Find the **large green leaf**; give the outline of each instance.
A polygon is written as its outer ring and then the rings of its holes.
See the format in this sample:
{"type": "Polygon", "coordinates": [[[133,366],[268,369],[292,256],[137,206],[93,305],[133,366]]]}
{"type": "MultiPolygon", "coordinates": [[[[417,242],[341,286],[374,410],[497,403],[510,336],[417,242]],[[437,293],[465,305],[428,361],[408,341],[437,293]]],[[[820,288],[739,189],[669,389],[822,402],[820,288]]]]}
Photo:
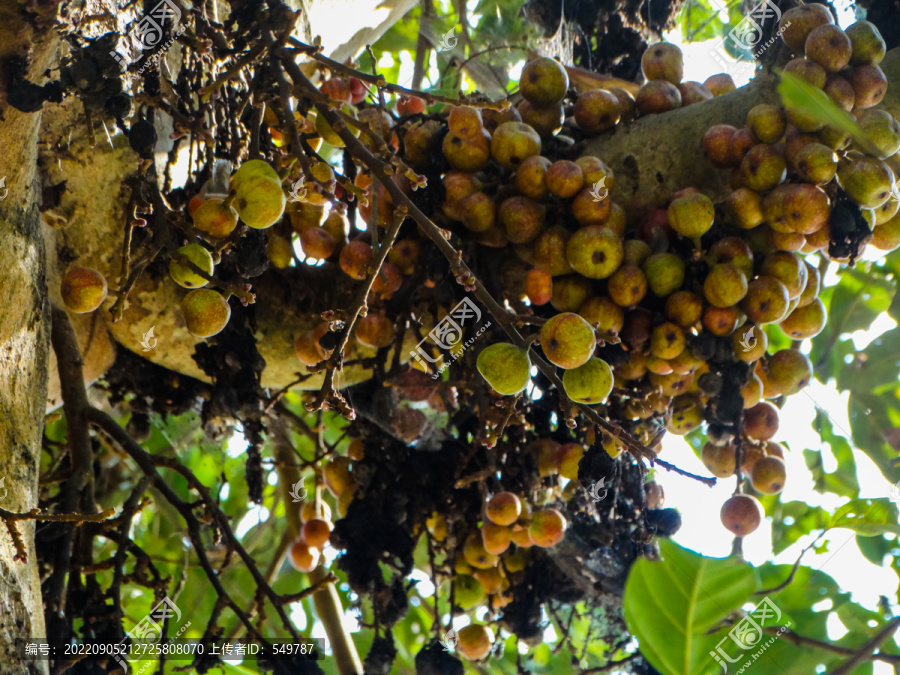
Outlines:
{"type": "Polygon", "coordinates": [[[720,559],[705,557],[665,539],[660,541],[661,561],[654,562],[643,558],[638,560],[632,568],[626,586],[623,605],[627,627],[638,639],[641,652],[654,667],[665,675],[699,675],[718,672],[720,667],[709,655],[718,641],[706,633],[732,612],[741,607],[758,587],[758,581],[754,568],[738,559],[720,559]]]}
{"type": "Polygon", "coordinates": [[[862,536],[875,536],[890,532],[896,534],[900,534],[900,523],[898,523],[898,508],[887,498],[879,499],[853,499],[836,510],[829,525],[831,527],[838,527],[850,529],[862,536]]]}

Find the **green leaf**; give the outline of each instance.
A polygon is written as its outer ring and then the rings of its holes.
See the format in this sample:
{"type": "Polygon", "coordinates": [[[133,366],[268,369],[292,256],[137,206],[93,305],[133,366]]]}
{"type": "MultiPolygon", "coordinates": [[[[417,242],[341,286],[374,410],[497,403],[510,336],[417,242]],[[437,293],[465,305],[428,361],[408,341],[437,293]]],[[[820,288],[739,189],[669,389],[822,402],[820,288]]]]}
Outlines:
{"type": "Polygon", "coordinates": [[[839,107],[820,89],[796,76],[780,70],[781,80],[777,88],[783,104],[787,108],[816,119],[830,126],[838,129],[848,134],[866,152],[878,157],[880,153],[858,126],[851,115],[839,107]]]}
{"type": "Polygon", "coordinates": [[[862,536],[875,536],[890,532],[900,535],[900,523],[898,523],[898,510],[896,505],[886,498],[880,499],[855,499],[850,501],[836,510],[829,525],[831,528],[840,527],[850,529],[862,536]]]}
{"type": "Polygon", "coordinates": [[[662,561],[654,562],[642,557],[634,564],[626,584],[623,606],[628,629],[638,638],[641,652],[654,667],[665,675],[699,675],[718,672],[720,666],[708,655],[718,641],[705,634],[733,611],[741,607],[758,587],[758,579],[752,566],[734,559],[720,559],[704,557],[665,539],[659,542],[662,561]]]}

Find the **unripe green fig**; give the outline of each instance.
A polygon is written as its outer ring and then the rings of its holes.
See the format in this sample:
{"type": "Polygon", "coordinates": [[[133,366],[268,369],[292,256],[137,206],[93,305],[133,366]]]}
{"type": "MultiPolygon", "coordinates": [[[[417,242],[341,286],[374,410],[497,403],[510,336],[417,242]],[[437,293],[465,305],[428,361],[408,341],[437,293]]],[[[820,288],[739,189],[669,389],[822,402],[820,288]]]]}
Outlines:
{"type": "Polygon", "coordinates": [[[61,283],[61,295],[66,308],[73,313],[86,313],[97,310],[106,298],[108,293],[107,281],[101,273],[91,268],[71,268],[66,272],[61,283]]]}
{"type": "Polygon", "coordinates": [[[552,317],[542,325],[540,336],[542,349],[548,360],[562,368],[569,369],[576,368],[586,363],[592,357],[596,344],[596,337],[593,328],[584,318],[571,312],[565,312],[552,317]]]}
{"type": "Polygon", "coordinates": [[[613,386],[613,377],[611,368],[606,362],[598,358],[591,358],[588,362],[579,367],[567,370],[563,374],[563,383],[566,394],[573,401],[591,405],[603,402],[611,393],[613,386]]]}
{"type": "MultiPolygon", "coordinates": [[[[172,258],[169,267],[170,275],[175,282],[184,288],[193,289],[200,288],[207,285],[208,281],[185,265],[172,258]]],[[[178,249],[178,253],[187,257],[191,262],[209,275],[212,275],[214,268],[213,258],[209,251],[200,244],[189,244],[178,249]]]]}
{"type": "Polygon", "coordinates": [[[227,325],[231,312],[230,305],[222,295],[212,289],[198,289],[188,293],[180,303],[180,308],[189,332],[197,338],[206,338],[217,334],[227,325]]]}
{"type": "Polygon", "coordinates": [[[900,124],[885,110],[875,108],[863,109],[857,113],[857,123],[866,137],[879,151],[877,155],[878,159],[884,159],[896,153],[900,148],[900,124]]]}
{"type": "Polygon", "coordinates": [[[670,253],[657,253],[648,257],[641,267],[646,277],[650,290],[659,297],[665,297],[678,290],[684,281],[685,271],[685,265],[683,260],[674,254],[670,253]]]}
{"type": "Polygon", "coordinates": [[[624,253],[622,241],[611,229],[598,225],[580,228],[571,236],[567,244],[566,255],[569,262],[575,270],[584,276],[593,279],[600,279],[609,277],[618,269],[621,264],[624,253]]]}
{"type": "Polygon", "coordinates": [[[674,200],[670,205],[667,212],[669,225],[677,232],[683,236],[691,238],[699,237],[706,233],[713,224],[715,212],[713,202],[705,195],[699,192],[682,196],[674,200]]]}
{"type": "Polygon", "coordinates": [[[243,163],[232,176],[232,188],[237,190],[243,182],[250,178],[259,176],[280,182],[280,178],[277,172],[266,161],[255,159],[243,163]]]}
{"type": "Polygon", "coordinates": [[[848,27],[845,32],[852,45],[852,53],[849,64],[853,66],[862,65],[876,65],[880,63],[886,52],[886,43],[874,24],[864,20],[860,20],[848,27]]]}
{"type": "Polygon", "coordinates": [[[851,198],[860,206],[867,209],[876,208],[884,203],[890,196],[893,187],[894,177],[888,166],[878,159],[868,157],[856,152],[849,152],[839,163],[837,175],[841,185],[851,198]]]}
{"type": "Polygon", "coordinates": [[[265,229],[272,226],[282,218],[286,204],[286,199],[280,181],[273,180],[264,176],[253,176],[242,182],[235,199],[235,206],[242,220],[250,227],[256,229],[265,229]]]}
{"type": "Polygon", "coordinates": [[[510,343],[495,343],[485,348],[479,355],[476,361],[476,366],[479,372],[493,389],[504,396],[517,394],[525,389],[531,377],[531,363],[527,350],[518,347],[510,343]]]}

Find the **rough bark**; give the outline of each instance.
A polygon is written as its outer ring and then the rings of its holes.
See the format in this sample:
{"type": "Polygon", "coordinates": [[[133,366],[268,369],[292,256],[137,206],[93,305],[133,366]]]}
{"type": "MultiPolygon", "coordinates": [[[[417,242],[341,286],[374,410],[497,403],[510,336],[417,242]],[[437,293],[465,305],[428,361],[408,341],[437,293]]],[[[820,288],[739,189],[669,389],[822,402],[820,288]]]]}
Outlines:
{"type": "MultiPolygon", "coordinates": [[[[22,113],[9,106],[0,94],[0,177],[6,177],[6,191],[0,188],[0,326],[0,475],[4,481],[0,493],[0,503],[5,509],[18,512],[29,510],[37,504],[38,476],[47,381],[49,341],[49,307],[45,289],[44,244],[41,236],[39,210],[40,184],[35,180],[40,113],[22,113]]],[[[32,553],[27,562],[16,561],[12,540],[4,525],[0,525],[0,674],[47,673],[47,661],[24,660],[15,655],[15,638],[45,637],[44,616],[34,546],[34,521],[17,523],[27,550],[32,553]]],[[[49,31],[37,30],[20,16],[17,3],[0,4],[0,64],[15,56],[29,56],[28,76],[38,81],[54,56],[57,40],[49,31]]],[[[0,71],[0,91],[6,91],[6,74],[0,71]]]]}

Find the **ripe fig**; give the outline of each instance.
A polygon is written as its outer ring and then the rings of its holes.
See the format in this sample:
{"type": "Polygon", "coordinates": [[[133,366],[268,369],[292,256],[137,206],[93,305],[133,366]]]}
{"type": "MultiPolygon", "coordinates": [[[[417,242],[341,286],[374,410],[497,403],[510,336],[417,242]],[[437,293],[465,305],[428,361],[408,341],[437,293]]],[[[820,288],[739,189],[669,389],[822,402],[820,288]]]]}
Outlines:
{"type": "Polygon", "coordinates": [[[548,189],[551,193],[563,198],[573,197],[580,191],[584,184],[584,179],[583,172],[580,166],[574,162],[567,160],[557,160],[551,164],[546,173],[546,184],[548,189]]]}
{"type": "Polygon", "coordinates": [[[490,554],[499,555],[503,553],[508,549],[511,542],[511,532],[510,528],[498,525],[488,520],[483,523],[480,529],[484,548],[490,554]]]}
{"type": "Polygon", "coordinates": [[[523,195],[532,199],[539,200],[546,196],[548,192],[546,177],[547,171],[551,164],[551,160],[540,155],[533,155],[522,162],[515,174],[514,181],[517,188],[523,195]]]}
{"type": "Polygon", "coordinates": [[[732,138],[737,131],[735,127],[725,124],[719,124],[711,127],[704,133],[703,140],[704,150],[708,158],[713,165],[718,168],[729,168],[733,166],[733,157],[731,151],[731,142],[732,138]]]}
{"type": "Polygon", "coordinates": [[[580,129],[589,134],[598,134],[613,128],[619,120],[621,114],[620,103],[616,96],[603,89],[595,89],[580,93],[574,107],[574,118],[580,129]]]}
{"type": "Polygon", "coordinates": [[[487,656],[490,652],[493,641],[493,635],[488,627],[478,624],[469,624],[458,631],[458,649],[468,660],[479,660],[487,656]]]}
{"type": "Polygon", "coordinates": [[[778,279],[768,276],[761,276],[749,282],[747,294],[741,302],[740,307],[750,320],[757,324],[773,323],[782,320],[787,313],[789,305],[790,297],[787,287],[778,279]]]}
{"type": "Polygon", "coordinates": [[[686,81],[676,85],[682,97],[682,107],[684,107],[709,100],[713,98],[712,92],[703,84],[693,81],[686,81]]]}
{"type": "Polygon", "coordinates": [[[591,281],[579,275],[568,275],[557,278],[553,286],[550,303],[558,312],[572,312],[578,310],[592,295],[591,281]]]}
{"type": "Polygon", "coordinates": [[[476,366],[479,372],[493,389],[503,396],[517,394],[525,389],[531,377],[531,362],[527,351],[510,343],[495,343],[485,348],[479,355],[476,362],[476,366]]]}
{"type": "Polygon", "coordinates": [[[182,300],[180,304],[180,309],[188,330],[194,336],[200,338],[207,338],[218,334],[227,324],[232,310],[226,299],[216,291],[204,288],[190,291],[182,300]]]}
{"type": "Polygon", "coordinates": [[[622,265],[608,280],[608,292],[611,299],[617,304],[623,307],[629,307],[637,304],[646,294],[648,287],[646,277],[639,267],[628,265],[622,265]]]}
{"type": "Polygon", "coordinates": [[[783,181],[786,176],[786,165],[783,156],[772,146],[760,144],[751,148],[744,157],[740,167],[744,186],[750,189],[759,192],[771,189],[783,181]]]}
{"type": "Polygon", "coordinates": [[[542,269],[532,269],[526,274],[525,289],[525,294],[528,298],[531,305],[536,306],[544,305],[549,302],[552,296],[552,278],[549,272],[542,269]]]}
{"type": "Polygon", "coordinates": [[[852,47],[850,39],[839,27],[829,24],[824,24],[813,29],[808,35],[805,45],[805,54],[806,58],[817,63],[830,73],[838,72],[848,65],[851,57],[852,47]]]}
{"type": "Polygon", "coordinates": [[[697,323],[701,319],[703,308],[703,304],[700,298],[689,291],[677,291],[668,296],[665,305],[665,311],[666,317],[678,325],[683,328],[689,328],[697,323]]]}
{"type": "Polygon", "coordinates": [[[491,156],[492,139],[490,134],[483,128],[470,137],[466,138],[451,132],[446,135],[442,143],[442,152],[452,168],[459,171],[474,172],[484,169],[489,163],[491,156]]]}
{"type": "Polygon", "coordinates": [[[490,142],[490,151],[492,158],[505,168],[512,170],[517,169],[522,162],[529,157],[540,154],[541,148],[540,136],[533,128],[522,122],[506,122],[497,127],[490,142]]]}
{"type": "Polygon", "coordinates": [[[763,514],[761,504],[753,496],[742,494],[737,494],[728,499],[723,505],[720,512],[720,519],[725,528],[736,536],[742,537],[753,533],[761,523],[763,514]]]}
{"type": "Polygon", "coordinates": [[[803,53],[808,36],[813,29],[819,26],[833,24],[834,20],[828,9],[823,5],[816,3],[808,3],[788,10],[784,12],[779,22],[779,30],[785,43],[796,53],[803,53]]]}
{"type": "Polygon", "coordinates": [[[238,213],[232,206],[225,206],[224,200],[214,199],[206,199],[199,207],[193,215],[193,224],[196,229],[204,233],[217,238],[228,236],[237,227],[238,213]]]}
{"type": "Polygon", "coordinates": [[[339,261],[340,266],[344,273],[356,280],[363,280],[368,276],[370,268],[374,265],[374,257],[371,246],[365,242],[357,239],[348,243],[340,252],[339,261]]]}
{"type": "Polygon", "coordinates": [[[597,330],[602,333],[620,333],[623,327],[624,317],[623,310],[609,298],[604,296],[597,296],[588,299],[577,312],[591,325],[597,325],[597,330]]]}
{"type": "Polygon", "coordinates": [[[546,106],[559,103],[566,95],[569,84],[568,76],[564,67],[556,60],[545,57],[540,57],[530,61],[523,67],[519,83],[519,91],[525,99],[536,106],[546,106]]]}
{"type": "Polygon", "coordinates": [[[861,65],[851,69],[849,79],[855,94],[855,105],[857,109],[871,108],[881,102],[887,90],[887,80],[882,70],[876,65],[861,65]]]}
{"type": "Polygon", "coordinates": [[[584,318],[577,314],[566,312],[553,316],[543,324],[540,334],[542,350],[549,361],[562,368],[567,369],[577,368],[587,362],[593,354],[596,344],[596,338],[593,328],[584,318]]]}
{"type": "Polygon", "coordinates": [[[651,353],[659,358],[668,360],[676,357],[684,350],[686,343],[685,335],[681,328],[677,325],[671,322],[665,322],[653,328],[651,335],[651,353]]]}
{"type": "Polygon", "coordinates": [[[659,42],[649,46],[642,56],[641,61],[642,72],[646,80],[664,80],[674,85],[679,84],[683,78],[683,72],[684,68],[682,51],[676,45],[665,42],[659,42]]]}
{"type": "Polygon", "coordinates": [[[774,436],[778,429],[779,424],[778,409],[773,405],[766,401],[761,401],[751,408],[746,410],[744,414],[744,432],[751,438],[758,440],[769,440],[774,436]]]}
{"type": "Polygon", "coordinates": [[[492,522],[498,525],[505,526],[511,526],[517,521],[522,512],[521,500],[513,493],[508,491],[495,494],[487,503],[485,509],[485,515],[492,522]]]}
{"type": "Polygon", "coordinates": [[[813,374],[812,365],[807,356],[794,349],[782,349],[762,361],[761,368],[763,374],[764,396],[771,398],[782,395],[789,396],[795,394],[809,384],[813,374]]]}
{"type": "Polygon", "coordinates": [[[660,114],[681,107],[682,103],[680,92],[676,86],[665,80],[660,79],[647,81],[638,91],[635,100],[638,107],[642,114],[660,114]]]}
{"type": "Polygon", "coordinates": [[[736,463],[736,452],[733,444],[716,445],[711,442],[706,442],[702,448],[701,453],[701,460],[709,472],[714,476],[718,478],[727,478],[735,473],[736,463]]]}
{"type": "Polygon", "coordinates": [[[531,251],[531,261],[534,266],[547,272],[553,277],[571,273],[572,269],[566,256],[566,248],[570,235],[569,230],[561,226],[553,226],[540,234],[530,245],[531,251]]]}
{"type": "Polygon", "coordinates": [[[560,131],[565,121],[565,110],[561,104],[555,104],[548,106],[535,106],[524,99],[517,105],[523,122],[530,126],[543,138],[550,138],[560,131]]]}
{"type": "Polygon", "coordinates": [[[786,469],[785,462],[780,458],[773,456],[765,456],[760,458],[754,463],[750,472],[750,479],[753,486],[757,491],[767,494],[778,494],[783,490],[786,478],[786,469]]]}
{"type": "Polygon", "coordinates": [[[751,229],[756,227],[764,221],[761,198],[759,194],[747,188],[742,187],[731,192],[726,199],[725,207],[733,222],[742,229],[751,229]]]}
{"type": "Polygon", "coordinates": [[[394,323],[384,315],[372,312],[368,314],[357,322],[355,330],[355,335],[358,342],[363,346],[376,349],[380,349],[388,346],[393,341],[394,333],[394,323]]]}
{"type": "Polygon", "coordinates": [[[527,243],[536,238],[543,231],[546,208],[536,201],[524,196],[514,196],[506,199],[501,203],[498,212],[498,219],[503,232],[511,243],[527,243]]]}
{"type": "Polygon", "coordinates": [[[721,73],[710,76],[703,83],[715,97],[721,96],[735,90],[736,85],[732,77],[726,73],[721,73]]]}
{"type": "Polygon", "coordinates": [[[567,524],[565,518],[558,510],[552,508],[548,508],[537,511],[533,514],[529,528],[529,536],[535,545],[544,548],[553,546],[563,539],[567,524]]]}
{"type": "Polygon", "coordinates": [[[824,304],[819,298],[815,298],[812,302],[804,306],[797,306],[780,324],[781,329],[790,337],[797,340],[811,338],[820,333],[826,324],[827,316],[824,304]]]}
{"type": "Polygon", "coordinates": [[[105,277],[99,272],[91,268],[81,268],[77,267],[68,269],[63,278],[60,290],[63,303],[70,312],[78,314],[91,312],[99,308],[105,300],[108,294],[108,286],[105,277]]]}

